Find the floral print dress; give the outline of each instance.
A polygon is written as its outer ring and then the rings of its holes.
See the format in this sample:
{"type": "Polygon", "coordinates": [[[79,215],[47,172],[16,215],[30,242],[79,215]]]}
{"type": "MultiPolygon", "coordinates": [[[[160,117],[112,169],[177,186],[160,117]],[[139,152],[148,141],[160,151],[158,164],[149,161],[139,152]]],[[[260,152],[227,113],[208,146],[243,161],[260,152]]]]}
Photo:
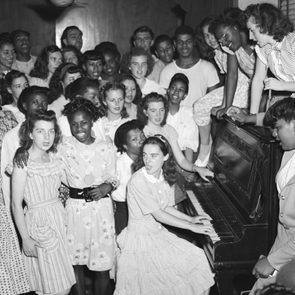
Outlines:
{"type": "MultiPolygon", "coordinates": [[[[112,201],[110,197],[106,197],[97,201],[87,202],[83,199],[77,199],[69,198],[66,203],[67,221],[67,238],[71,260],[73,265],[86,265],[90,270],[97,271],[111,270],[115,257],[115,238],[114,221],[112,201]]],[[[113,145],[104,141],[100,141],[96,139],[94,143],[87,145],[81,143],[73,137],[65,137],[59,149],[59,155],[65,166],[67,180],[70,187],[81,189],[88,187],[97,186],[105,182],[116,183],[116,154],[113,145]]]]}

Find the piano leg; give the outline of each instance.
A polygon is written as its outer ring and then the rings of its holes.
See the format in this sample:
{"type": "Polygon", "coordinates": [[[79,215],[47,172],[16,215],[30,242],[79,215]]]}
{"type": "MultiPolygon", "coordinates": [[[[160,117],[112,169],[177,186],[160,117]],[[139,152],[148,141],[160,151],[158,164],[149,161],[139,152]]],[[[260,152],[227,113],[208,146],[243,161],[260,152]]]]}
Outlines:
{"type": "Polygon", "coordinates": [[[250,269],[241,270],[233,269],[232,270],[228,270],[216,271],[215,274],[215,279],[217,286],[219,295],[239,295],[244,291],[250,291],[256,279],[251,275],[249,275],[250,269]]]}

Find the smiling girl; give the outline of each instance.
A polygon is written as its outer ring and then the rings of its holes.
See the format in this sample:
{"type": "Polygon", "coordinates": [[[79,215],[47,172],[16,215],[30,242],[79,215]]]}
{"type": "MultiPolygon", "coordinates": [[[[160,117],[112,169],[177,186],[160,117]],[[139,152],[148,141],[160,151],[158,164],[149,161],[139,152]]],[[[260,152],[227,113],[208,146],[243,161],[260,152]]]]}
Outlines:
{"type": "Polygon", "coordinates": [[[125,100],[125,87],[123,84],[114,82],[113,84],[109,82],[102,88],[102,94],[101,98],[102,102],[102,108],[103,116],[97,121],[97,125],[99,125],[100,130],[100,134],[104,134],[104,137],[109,136],[113,142],[115,133],[118,127],[122,124],[131,119],[128,115],[124,106],[125,100]]]}
{"type": "Polygon", "coordinates": [[[72,135],[71,137],[65,137],[59,148],[59,154],[65,165],[65,169],[67,177],[67,181],[70,188],[70,198],[66,201],[67,223],[67,238],[71,260],[76,274],[77,284],[73,289],[73,295],[85,295],[85,277],[87,269],[91,271],[92,275],[92,284],[93,294],[97,294],[106,295],[109,285],[109,271],[113,266],[115,255],[115,234],[112,202],[109,193],[117,186],[116,171],[116,155],[115,150],[112,144],[107,142],[102,141],[94,136],[92,130],[93,122],[97,120],[98,116],[98,110],[90,101],[83,99],[76,99],[65,106],[64,113],[68,119],[72,135]]]}
{"type": "MultiPolygon", "coordinates": [[[[294,65],[295,57],[294,43],[295,39],[295,35],[292,23],[283,13],[280,9],[270,4],[264,3],[262,4],[252,5],[248,6],[245,12],[247,19],[247,26],[249,30],[249,35],[251,39],[257,42],[255,49],[257,54],[257,58],[253,80],[251,87],[251,95],[250,114],[246,114],[241,112],[232,117],[240,122],[249,123],[255,123],[262,126],[264,113],[258,113],[262,96],[263,90],[269,90],[295,92],[295,69],[294,65]],[[275,77],[267,77],[268,68],[275,77]]],[[[271,104],[277,99],[275,98],[269,102],[271,104]]]]}

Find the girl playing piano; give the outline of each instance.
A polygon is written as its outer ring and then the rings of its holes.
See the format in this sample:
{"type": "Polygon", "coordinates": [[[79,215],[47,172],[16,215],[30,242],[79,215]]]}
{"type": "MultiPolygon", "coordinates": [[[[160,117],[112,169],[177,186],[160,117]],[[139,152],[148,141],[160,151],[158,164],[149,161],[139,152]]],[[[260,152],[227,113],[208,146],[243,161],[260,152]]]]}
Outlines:
{"type": "Polygon", "coordinates": [[[121,252],[118,259],[118,269],[115,295],[131,295],[160,294],[164,295],[177,294],[191,295],[206,294],[214,283],[212,274],[207,260],[203,250],[169,232],[163,227],[162,223],[189,230],[196,233],[207,234],[213,231],[211,227],[202,223],[209,217],[203,216],[190,217],[174,209],[174,184],[176,180],[176,165],[167,140],[160,134],[146,139],[142,146],[141,153],[135,165],[136,170],[128,184],[127,200],[129,215],[128,225],[117,238],[121,252]]]}

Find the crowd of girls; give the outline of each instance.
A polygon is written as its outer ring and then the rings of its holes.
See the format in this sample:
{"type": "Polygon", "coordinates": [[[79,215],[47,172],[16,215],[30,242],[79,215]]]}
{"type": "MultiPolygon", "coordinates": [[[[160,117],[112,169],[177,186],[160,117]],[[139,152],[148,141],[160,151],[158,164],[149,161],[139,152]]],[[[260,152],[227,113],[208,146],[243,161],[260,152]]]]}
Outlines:
{"type": "Polygon", "coordinates": [[[38,294],[103,294],[129,295],[162,294],[208,294],[215,279],[203,250],[172,233],[164,225],[188,230],[198,234],[210,234],[213,230],[207,215],[191,217],[176,209],[179,175],[190,182],[199,177],[207,182],[215,174],[206,167],[212,143],[211,130],[211,113],[220,121],[225,115],[243,123],[264,124],[270,128],[285,152],[276,180],[280,203],[280,212],[277,237],[268,255],[259,258],[253,269],[253,275],[258,279],[250,294],[275,281],[277,272],[294,256],[294,219],[293,208],[295,107],[292,97],[282,99],[282,91],[294,92],[295,55],[293,26],[277,7],[269,4],[255,4],[242,11],[237,8],[229,8],[216,18],[205,18],[197,27],[194,35],[191,27],[183,26],[177,28],[173,41],[168,35],[161,35],[154,39],[153,31],[145,26],[136,29],[132,37],[132,49],[122,56],[113,42],[101,42],[94,49],[81,53],[83,33],[75,26],[67,27],[62,36],[62,49],[53,44],[45,47],[37,58],[30,55],[30,33],[22,30],[0,34],[0,89],[1,99],[0,122],[1,165],[0,218],[0,294],[20,294],[32,291],[38,294]],[[195,82],[192,69],[201,65],[206,68],[195,82]],[[201,98],[187,97],[201,87],[205,90],[201,98]],[[268,78],[268,70],[274,75],[268,78]]]}

